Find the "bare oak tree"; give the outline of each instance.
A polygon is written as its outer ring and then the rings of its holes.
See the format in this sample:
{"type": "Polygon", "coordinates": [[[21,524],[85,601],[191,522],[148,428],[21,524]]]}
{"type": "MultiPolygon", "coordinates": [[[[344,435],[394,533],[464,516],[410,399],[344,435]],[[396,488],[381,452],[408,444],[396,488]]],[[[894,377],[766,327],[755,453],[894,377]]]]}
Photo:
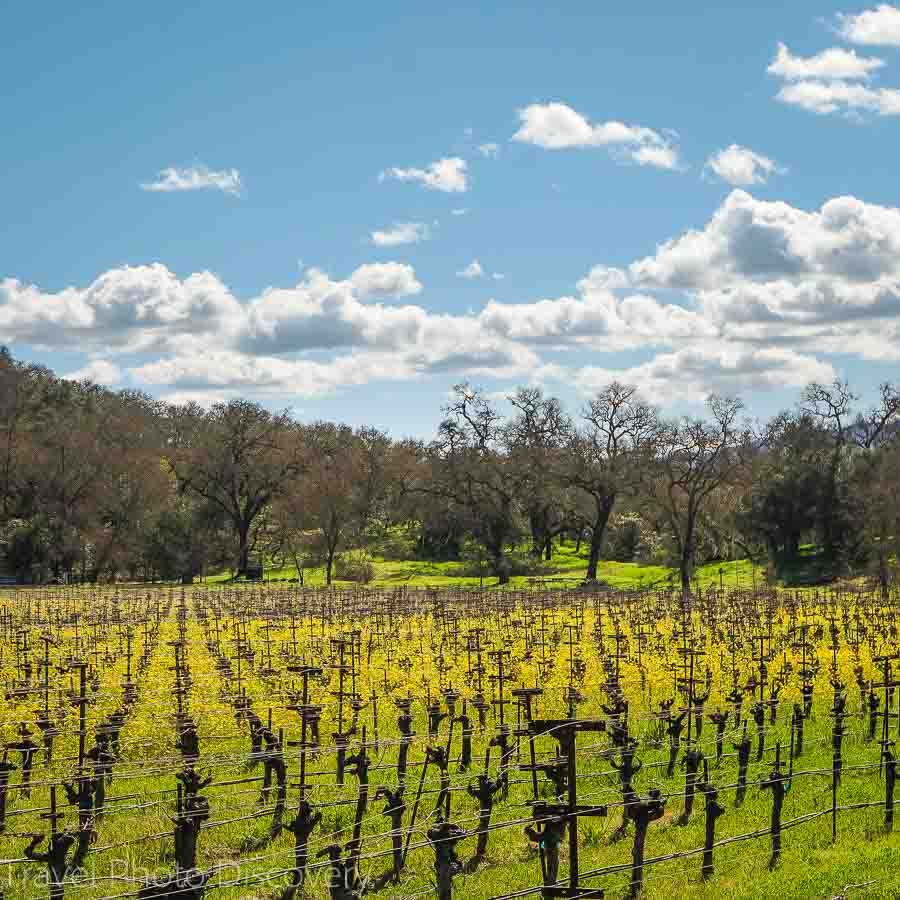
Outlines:
{"type": "Polygon", "coordinates": [[[836,381],[830,385],[811,383],[804,390],[801,410],[814,418],[829,434],[831,441],[831,450],[826,473],[825,490],[820,498],[819,510],[821,522],[823,548],[827,558],[833,559],[836,554],[838,537],[837,532],[837,516],[839,504],[839,471],[846,454],[849,438],[849,424],[853,402],[856,398],[846,382],[836,381]]]}
{"type": "Polygon", "coordinates": [[[853,417],[853,403],[857,398],[846,382],[836,381],[829,385],[810,383],[803,392],[802,410],[815,419],[828,435],[831,445],[825,480],[825,489],[820,497],[819,510],[823,551],[828,559],[836,559],[843,534],[848,531],[841,519],[849,500],[845,493],[849,483],[846,473],[852,461],[861,452],[866,456],[889,435],[900,411],[900,391],[897,386],[887,383],[880,385],[878,403],[853,417]]]}
{"type": "Polygon", "coordinates": [[[566,478],[588,501],[587,523],[591,536],[586,579],[595,581],[605,531],[618,497],[625,492],[634,491],[650,469],[653,451],[660,431],[658,417],[654,409],[639,399],[636,388],[614,382],[594,395],[581,412],[582,425],[570,437],[566,478]]]}
{"type": "Polygon", "coordinates": [[[309,429],[306,474],[301,492],[302,520],[319,534],[327,585],[332,583],[335,557],[351,538],[360,544],[366,526],[377,513],[385,488],[385,473],[387,449],[387,437],[376,429],[366,428],[355,432],[347,426],[318,422],[309,429]]]}
{"type": "Polygon", "coordinates": [[[494,574],[502,585],[508,582],[509,574],[504,555],[505,547],[515,531],[515,515],[520,494],[521,474],[510,463],[504,451],[504,425],[500,414],[479,391],[465,383],[454,386],[453,400],[444,408],[447,416],[440,425],[437,440],[430,444],[431,476],[419,489],[450,501],[461,509],[471,521],[473,533],[489,553],[494,574]]]}
{"type": "Polygon", "coordinates": [[[704,505],[713,493],[727,481],[740,463],[749,440],[748,433],[739,427],[738,416],[744,406],[739,399],[712,395],[707,400],[711,421],[686,418],[663,425],[656,448],[656,457],[659,475],[656,484],[656,501],[673,538],[678,556],[682,593],[689,593],[696,546],[698,526],[704,505]]]}
{"type": "Polygon", "coordinates": [[[567,484],[561,473],[565,466],[564,461],[567,440],[572,428],[571,422],[564,412],[558,399],[545,396],[539,387],[524,387],[508,398],[517,413],[505,426],[503,441],[510,465],[519,473],[520,503],[528,519],[532,535],[532,555],[539,558],[543,553],[549,561],[551,557],[552,539],[572,523],[572,505],[566,494],[567,484]]]}

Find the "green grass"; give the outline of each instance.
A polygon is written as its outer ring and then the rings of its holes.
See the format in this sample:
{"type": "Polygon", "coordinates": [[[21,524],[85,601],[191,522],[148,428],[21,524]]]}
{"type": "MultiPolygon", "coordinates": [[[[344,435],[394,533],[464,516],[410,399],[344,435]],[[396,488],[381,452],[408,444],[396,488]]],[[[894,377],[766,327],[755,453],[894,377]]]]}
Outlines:
{"type": "MultiPolygon", "coordinates": [[[[373,555],[371,560],[376,575],[367,587],[384,588],[405,586],[426,588],[496,586],[498,579],[487,573],[483,579],[455,574],[464,566],[460,561],[440,562],[421,560],[388,560],[373,555]]],[[[548,574],[515,576],[510,579],[510,588],[550,586],[561,587],[574,587],[584,582],[587,563],[587,547],[585,543],[577,554],[575,542],[555,546],[552,560],[545,564],[548,574]]],[[[678,568],[659,565],[603,560],[598,567],[598,579],[615,589],[634,590],[665,586],[670,578],[676,586],[679,582],[678,568]]],[[[743,560],[715,562],[699,567],[694,574],[702,590],[723,583],[726,588],[751,588],[755,584],[759,586],[765,585],[765,567],[743,560]]],[[[277,568],[266,568],[265,581],[286,581],[297,578],[296,566],[290,565],[277,568]]],[[[324,568],[304,569],[304,585],[310,587],[325,586],[324,568]]],[[[206,583],[227,583],[231,576],[228,571],[205,578],[206,583]]],[[[352,586],[353,582],[333,579],[334,586],[352,586]]]]}
{"type": "MultiPolygon", "coordinates": [[[[713,881],[701,881],[699,854],[647,866],[645,900],[689,895],[693,900],[779,898],[786,900],[835,897],[848,885],[875,883],[848,893],[853,897],[897,897],[899,834],[885,835],[881,808],[840,813],[838,843],[832,846],[829,815],[785,831],[782,862],[775,872],[768,872],[769,840],[766,835],[717,848],[713,881]]],[[[117,768],[110,796],[136,796],[138,804],[160,804],[129,811],[129,803],[111,803],[101,823],[88,874],[101,875],[99,882],[67,886],[66,897],[94,900],[127,893],[132,884],[104,881],[110,873],[164,873],[172,870],[171,838],[152,838],[170,833],[176,759],[172,750],[171,658],[166,642],[178,633],[172,622],[166,622],[160,645],[144,678],[138,707],[123,733],[126,755],[117,768]],[[160,772],[144,772],[156,757],[162,765],[160,772]]],[[[212,891],[214,900],[275,900],[283,876],[271,884],[252,884],[261,874],[290,864],[293,844],[286,833],[256,854],[241,852],[248,835],[263,836],[268,818],[245,820],[253,812],[258,783],[228,784],[247,776],[241,761],[249,751],[246,730],[216,690],[220,681],[197,626],[191,622],[192,710],[200,723],[205,763],[224,784],[208,788],[214,821],[237,820],[202,833],[200,859],[204,867],[235,863],[214,879],[221,882],[247,876],[251,883],[212,891]],[[215,757],[231,760],[217,766],[215,757]]],[[[667,691],[668,676],[660,671],[652,674],[646,693],[632,680],[632,713],[644,768],[636,783],[642,794],[655,785],[671,796],[663,818],[649,827],[646,858],[694,850],[703,844],[704,818],[700,797],[688,826],[678,824],[684,779],[681,768],[669,779],[661,768],[668,751],[652,742],[646,715],[667,691]]],[[[607,744],[582,737],[578,768],[580,774],[596,773],[581,783],[582,801],[614,804],[608,817],[581,820],[579,853],[581,870],[629,864],[633,833],[618,842],[612,838],[621,818],[617,777],[602,754],[607,744]]],[[[456,878],[454,897],[481,900],[540,883],[539,859],[517,824],[492,832],[486,862],[476,873],[456,878]]],[[[718,839],[767,828],[772,798],[756,784],[769,773],[774,740],[789,745],[788,708],[797,695],[794,690],[784,699],[778,725],[767,734],[768,754],[760,763],[751,756],[747,797],[742,808],[733,805],[734,756],[711,770],[727,812],[717,825],[718,839]]],[[[806,730],[806,751],[796,768],[827,773],[799,778],[784,802],[784,820],[828,809],[830,802],[830,741],[829,692],[823,672],[818,685],[814,715],[806,730]]],[[[330,778],[316,778],[315,798],[325,816],[311,843],[318,851],[338,829],[346,841],[353,806],[329,807],[327,803],[356,798],[356,783],[351,777],[341,789],[330,778]]],[[[6,859],[19,858],[23,832],[47,829],[37,812],[47,804],[46,774],[41,767],[33,800],[13,805],[24,814],[0,841],[6,859]]],[[[430,895],[432,852],[427,847],[411,853],[402,884],[378,895],[391,900],[430,895]]],[[[876,768],[847,773],[839,792],[839,804],[878,800],[885,790],[876,768]]],[[[849,721],[844,760],[848,766],[877,764],[879,745],[861,740],[862,721],[854,715],[849,721]]],[[[492,820],[495,825],[527,817],[528,779],[517,772],[509,800],[497,802],[492,820]]],[[[40,882],[42,867],[32,864],[11,868],[6,897],[46,897],[40,882]]],[[[364,852],[385,851],[383,804],[371,801],[366,815],[364,852]]],[[[57,778],[70,771],[75,738],[70,729],[59,742],[51,774],[57,778]]],[[[381,749],[372,784],[394,783],[395,746],[381,749]]],[[[454,820],[471,829],[478,809],[464,792],[453,795],[454,820]]],[[[628,872],[618,872],[587,884],[604,887],[610,900],[626,896],[628,872]]],[[[417,742],[410,760],[420,761],[426,724],[421,702],[414,707],[417,742]]],[[[249,686],[264,713],[267,696],[276,686],[248,673],[249,686]]],[[[110,710],[120,671],[113,669],[106,674],[107,695],[90,719],[110,710]]],[[[308,900],[324,900],[328,896],[322,869],[310,877],[308,900]]],[[[585,686],[584,712],[596,711],[603,695],[594,683],[585,686]]],[[[549,703],[560,696],[565,674],[559,669],[546,689],[549,703]]],[[[364,863],[364,872],[372,877],[386,868],[386,856],[364,863]]],[[[493,729],[475,734],[475,753],[483,754],[493,729]]],[[[330,772],[334,760],[327,753],[314,761],[313,770],[330,772]]],[[[472,855],[476,838],[468,836],[458,848],[463,861],[472,855]]],[[[539,738],[539,755],[555,755],[555,741],[539,738]]],[[[296,735],[296,719],[276,707],[276,722],[287,722],[296,735]]],[[[429,812],[434,800],[435,781],[430,778],[423,815],[429,812]]],[[[703,750],[713,755],[712,733],[708,723],[703,734],[703,750]]],[[[465,785],[472,776],[453,771],[453,785],[465,785]]],[[[382,726],[382,736],[393,736],[391,716],[382,726]]],[[[294,753],[290,767],[294,781],[298,764],[294,753]]],[[[843,676],[850,680],[850,661],[845,659],[843,676]]],[[[67,806],[67,826],[76,819],[67,806]]],[[[563,851],[561,872],[566,872],[567,854],[563,851]]]]}
{"type": "MultiPolygon", "coordinates": [[[[829,815],[785,831],[782,862],[776,872],[768,872],[769,841],[766,835],[717,848],[715,879],[702,883],[697,854],[647,867],[646,900],[688,895],[692,900],[835,897],[848,885],[866,885],[846,892],[849,897],[897,897],[900,833],[884,834],[880,807],[840,812],[837,843],[832,845],[829,815]]],[[[172,642],[180,634],[173,617],[163,621],[160,641],[142,678],[138,704],[123,733],[124,754],[115,775],[87,874],[98,881],[67,885],[66,900],[96,900],[128,894],[134,883],[116,881],[114,875],[171,871],[171,820],[178,757],[174,749],[172,642]]],[[[259,783],[242,781],[260,774],[246,772],[247,730],[219,690],[221,679],[202,630],[193,617],[187,627],[192,684],[189,706],[200,727],[204,769],[212,770],[218,781],[207,790],[214,822],[228,822],[202,833],[200,859],[204,868],[235,863],[216,878],[223,882],[242,875],[252,879],[290,864],[293,845],[285,833],[255,856],[240,850],[248,835],[263,836],[268,819],[254,819],[259,783]]],[[[647,684],[643,687],[631,662],[624,668],[633,725],[644,767],[635,784],[643,795],[654,785],[670,796],[664,817],[649,827],[646,857],[694,851],[703,843],[703,813],[700,798],[686,827],[676,823],[682,808],[683,770],[668,778],[660,766],[668,754],[654,739],[649,715],[671,690],[671,675],[651,660],[647,684]]],[[[521,821],[531,792],[528,777],[516,772],[510,798],[495,806],[493,823],[516,822],[491,834],[486,864],[475,874],[455,880],[455,897],[480,900],[540,883],[539,859],[523,835],[521,821]]],[[[784,692],[778,722],[767,734],[768,753],[760,763],[751,757],[747,801],[738,809],[731,789],[736,769],[733,755],[711,773],[727,811],[716,827],[718,839],[766,829],[772,797],[756,783],[770,773],[773,743],[789,746],[789,709],[800,696],[795,684],[784,692]]],[[[829,809],[830,802],[831,728],[829,675],[824,665],[818,676],[813,716],[806,728],[806,750],[796,770],[817,773],[800,777],[784,802],[784,820],[829,809]]],[[[0,851],[6,860],[20,859],[26,833],[48,829],[40,814],[48,805],[47,782],[71,776],[77,745],[77,720],[70,708],[49,769],[38,766],[33,798],[12,797],[7,832],[0,836],[0,851]]],[[[878,774],[879,745],[865,740],[857,691],[850,687],[844,774],[838,804],[879,801],[884,795],[884,781],[878,774]]],[[[427,640],[441,631],[433,618],[401,625],[394,658],[377,645],[365,668],[372,674],[388,667],[398,680],[403,658],[411,663],[397,694],[411,688],[421,700],[425,676],[435,681],[434,658],[427,640]]],[[[351,777],[343,788],[333,784],[333,755],[326,751],[313,761],[315,799],[326,817],[312,840],[316,851],[340,828],[346,841],[357,785],[351,777]]],[[[581,870],[628,864],[633,839],[612,840],[622,812],[614,805],[609,816],[580,823],[581,870]]],[[[618,803],[617,777],[602,754],[609,742],[579,738],[578,771],[587,776],[579,790],[581,802],[618,803]]],[[[283,707],[283,680],[259,675],[251,668],[244,670],[245,685],[263,717],[271,704],[275,726],[287,726],[289,739],[298,736],[297,715],[283,707]]],[[[402,884],[379,895],[394,900],[430,896],[432,853],[426,848],[413,851],[402,884]]],[[[117,706],[125,662],[118,653],[103,670],[102,690],[88,711],[90,728],[117,706]]],[[[41,865],[9,865],[3,883],[7,898],[47,897],[41,865]]],[[[395,781],[396,744],[393,709],[381,703],[381,740],[393,740],[379,749],[371,786],[395,781]]],[[[604,698],[588,608],[582,649],[591,666],[581,713],[596,716],[604,698]]],[[[211,900],[274,900],[283,876],[271,884],[248,884],[210,891],[211,900]]],[[[385,851],[383,804],[371,800],[366,819],[364,853],[385,851]]],[[[558,665],[546,686],[543,711],[557,714],[566,678],[565,665],[558,665]]],[[[478,808],[462,790],[453,799],[454,821],[473,828],[478,808]]],[[[33,697],[8,704],[6,735],[11,739],[16,721],[32,719],[33,697]]],[[[625,896],[628,875],[619,872],[588,883],[605,888],[609,899],[625,896]]],[[[666,568],[616,564],[607,570],[611,577],[655,577],[666,568]]],[[[314,700],[326,703],[323,736],[334,731],[333,685],[314,689],[314,700]]],[[[410,761],[421,761],[426,727],[423,704],[414,706],[417,740],[410,761]]],[[[749,584],[747,563],[723,567],[722,578],[749,584]]],[[[320,869],[310,881],[308,900],[326,900],[327,891],[320,869]]],[[[854,661],[845,647],[840,659],[841,677],[852,685],[854,661]]],[[[297,753],[289,752],[292,803],[296,798],[297,753]]],[[[556,743],[546,736],[538,739],[539,755],[556,755],[556,743]]],[[[493,726],[475,737],[475,755],[484,754],[493,726]]],[[[363,865],[369,876],[382,872],[388,861],[382,856],[363,865]]],[[[2,675],[8,680],[15,678],[15,654],[7,651],[2,675]]],[[[718,583],[720,565],[702,570],[700,583],[718,583]]],[[[476,838],[468,836],[459,847],[462,860],[471,856],[476,838]]],[[[719,676],[710,706],[723,702],[724,684],[719,676]]],[[[702,737],[705,753],[715,753],[708,723],[702,737]]],[[[66,828],[76,822],[75,810],[64,804],[66,828]]],[[[464,786],[471,778],[453,770],[454,786],[464,786]]],[[[258,622],[252,628],[257,646],[263,634],[258,622]]],[[[456,659],[459,672],[464,664],[464,651],[456,659]]],[[[726,754],[737,733],[729,731],[726,754]]],[[[430,793],[423,813],[434,803],[430,793]]]]}

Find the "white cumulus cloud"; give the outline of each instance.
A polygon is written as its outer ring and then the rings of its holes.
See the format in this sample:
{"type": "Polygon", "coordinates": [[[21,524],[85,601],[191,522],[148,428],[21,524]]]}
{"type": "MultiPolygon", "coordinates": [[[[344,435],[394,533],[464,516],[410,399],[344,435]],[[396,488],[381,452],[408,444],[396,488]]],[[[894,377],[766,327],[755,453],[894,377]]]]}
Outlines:
{"type": "Polygon", "coordinates": [[[429,189],[450,193],[464,192],[468,190],[468,165],[464,159],[457,157],[448,157],[434,162],[425,168],[390,168],[380,172],[379,181],[391,179],[407,182],[417,182],[429,189]]]}
{"type": "MultiPolygon", "coordinates": [[[[794,56],[784,44],[779,43],[775,58],[768,68],[768,72],[785,82],[775,97],[781,102],[821,115],[836,114],[859,118],[864,112],[882,116],[900,115],[900,90],[872,84],[874,74],[885,65],[883,60],[872,57],[859,57],[855,51],[836,47],[828,48],[811,57],[794,56]]],[[[859,17],[842,17],[844,36],[873,35],[877,29],[869,13],[864,13],[859,17]]],[[[893,7],[882,6],[875,12],[885,34],[890,30],[885,24],[895,12],[900,15],[893,7]]],[[[877,43],[877,41],[858,40],[857,43],[877,43]]]]}
{"type": "Polygon", "coordinates": [[[232,335],[242,319],[242,306],[214,274],[207,272],[194,273],[182,281],[162,264],[122,267],[106,271],[85,288],[69,287],[55,293],[48,293],[14,279],[0,280],[0,340],[26,343],[39,347],[69,347],[76,345],[87,351],[133,352],[171,345],[187,336],[232,335]]]}
{"type": "Polygon", "coordinates": [[[564,103],[551,102],[543,104],[532,104],[518,111],[521,125],[511,140],[553,150],[590,147],[605,147],[616,151],[620,157],[642,165],[648,165],[664,169],[676,169],[681,167],[677,150],[669,139],[659,132],[646,127],[630,125],[617,121],[610,121],[593,124],[585,117],[564,103]]]}
{"type": "Polygon", "coordinates": [[[889,116],[900,115],[900,90],[888,88],[871,88],[859,83],[836,80],[838,81],[801,81],[785,85],[778,93],[777,99],[786,104],[798,106],[808,111],[820,114],[870,112],[880,116],[889,116]]]}
{"type": "Polygon", "coordinates": [[[892,46],[900,46],[900,9],[889,4],[881,4],[876,7],[857,14],[839,14],[838,19],[841,34],[848,40],[859,45],[892,46]]]}
{"type": "Polygon", "coordinates": [[[169,167],[161,170],[154,181],[141,184],[142,190],[150,192],[173,192],[203,190],[215,190],[234,195],[240,195],[242,185],[239,170],[233,169],[216,171],[200,165],[184,168],[169,167]]]}
{"type": "Polygon", "coordinates": [[[655,255],[631,263],[628,272],[633,284],[689,290],[720,288],[727,284],[792,282],[807,278],[830,279],[856,286],[900,279],[900,209],[865,203],[853,197],[837,197],[826,202],[820,210],[809,212],[779,201],[762,201],[741,190],[732,191],[702,230],[690,230],[661,246],[655,255]]]}
{"type": "Polygon", "coordinates": [[[363,298],[374,295],[390,297],[403,297],[417,294],[422,291],[422,284],[418,281],[412,266],[395,262],[363,264],[352,273],[350,281],[357,296],[363,298]]]}
{"type": "Polygon", "coordinates": [[[615,380],[637,386],[643,395],[664,403],[682,400],[699,403],[712,393],[732,395],[747,391],[764,391],[787,387],[800,387],[813,381],[828,383],[837,376],[830,363],[786,349],[751,349],[728,345],[706,345],[659,354],[646,363],[619,369],[612,369],[595,366],[582,367],[574,373],[574,381],[583,392],[591,393],[615,380]]]}
{"type": "Polygon", "coordinates": [[[815,79],[868,80],[874,71],[884,66],[884,61],[880,59],[859,57],[854,50],[847,50],[843,48],[829,48],[811,57],[806,58],[793,55],[785,44],[779,42],[775,58],[766,70],[771,74],[789,81],[815,79]]]}
{"type": "Polygon", "coordinates": [[[734,186],[747,186],[765,183],[771,175],[781,171],[775,162],[767,157],[735,143],[709,157],[705,167],[723,181],[734,186]]]}
{"type": "MultiPolygon", "coordinates": [[[[217,398],[258,393],[277,398],[330,392],[379,379],[405,380],[444,374],[524,379],[561,378],[587,389],[613,377],[640,384],[661,401],[676,395],[701,398],[710,391],[769,390],[834,377],[830,353],[891,363],[900,359],[900,210],[842,195],[811,209],[757,199],[744,190],[733,190],[703,226],[674,235],[653,253],[620,266],[597,264],[568,292],[555,297],[489,301],[480,312],[441,313],[413,300],[425,291],[412,266],[397,262],[368,263],[339,279],[310,267],[293,286],[269,288],[241,301],[211,272],[197,272],[181,279],[161,264],[110,269],[86,285],[49,292],[14,279],[0,280],[0,344],[79,348],[89,357],[84,366],[69,375],[115,384],[151,385],[178,398],[217,398]],[[545,353],[593,353],[590,367],[574,361],[567,370],[545,353]],[[645,356],[638,362],[617,367],[607,354],[638,350],[645,356]]],[[[480,276],[492,274],[479,263],[480,276]]]]}
{"type": "Polygon", "coordinates": [[[431,235],[430,227],[426,223],[416,222],[408,222],[406,223],[396,223],[388,229],[373,231],[370,236],[371,243],[376,246],[383,247],[389,247],[420,242],[429,239],[431,235]]]}

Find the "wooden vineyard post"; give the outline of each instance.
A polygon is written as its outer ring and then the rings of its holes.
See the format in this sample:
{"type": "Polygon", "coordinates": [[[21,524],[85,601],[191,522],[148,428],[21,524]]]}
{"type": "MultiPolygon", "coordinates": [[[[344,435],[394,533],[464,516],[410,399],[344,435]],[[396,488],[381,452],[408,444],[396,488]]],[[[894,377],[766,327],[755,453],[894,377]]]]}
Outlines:
{"type": "Polygon", "coordinates": [[[49,765],[52,759],[54,737],[59,733],[54,726],[50,716],[49,699],[50,671],[51,667],[50,658],[50,647],[57,643],[50,634],[44,634],[40,637],[44,645],[44,654],[40,666],[43,673],[42,684],[42,691],[43,703],[41,715],[36,723],[42,732],[45,750],[45,762],[49,765]]]}
{"type": "Polygon", "coordinates": [[[133,629],[129,626],[126,631],[126,675],[123,684],[123,698],[126,706],[131,706],[137,698],[137,686],[133,680],[132,665],[133,643],[133,629]]]}
{"type": "Polygon", "coordinates": [[[299,742],[289,741],[287,746],[300,746],[300,798],[301,802],[305,799],[306,781],[307,754],[310,749],[314,749],[317,744],[316,740],[308,741],[308,729],[314,719],[317,726],[320,707],[310,704],[309,679],[321,675],[323,669],[313,666],[304,665],[300,666],[289,666],[288,671],[300,673],[302,678],[302,687],[299,706],[295,703],[287,707],[301,715],[301,738],[299,742]]]}
{"type": "MultiPolygon", "coordinates": [[[[524,711],[525,721],[525,728],[518,731],[517,736],[520,741],[523,733],[527,736],[529,749],[529,763],[527,767],[531,775],[533,804],[537,804],[539,799],[538,778],[538,768],[536,760],[535,735],[531,725],[533,718],[533,701],[543,694],[543,689],[538,687],[528,688],[523,685],[521,688],[513,690],[512,694],[518,701],[524,711]]],[[[544,840],[528,835],[533,840],[538,843],[542,876],[547,883],[547,873],[544,840]]],[[[557,880],[554,873],[553,881],[557,880]]]]}
{"type": "MultiPolygon", "coordinates": [[[[560,744],[560,754],[566,758],[567,796],[565,803],[549,804],[538,803],[533,805],[532,813],[537,824],[547,820],[555,820],[564,824],[568,831],[569,869],[566,886],[550,882],[549,875],[553,865],[549,860],[542,895],[546,898],[556,897],[575,898],[603,898],[604,890],[585,888],[579,885],[578,840],[578,818],[585,816],[607,816],[606,805],[585,806],[578,803],[577,768],[577,733],[582,732],[600,732],[606,730],[606,723],[601,720],[585,720],[571,719],[555,720],[545,719],[532,721],[529,726],[533,736],[550,735],[560,744]]],[[[553,849],[545,846],[545,852],[553,849]]]]}
{"type": "Polygon", "coordinates": [[[79,871],[86,860],[94,834],[94,803],[95,797],[94,780],[87,771],[86,736],[87,726],[87,662],[79,661],[71,666],[79,671],[79,693],[77,699],[79,715],[78,767],[74,783],[63,782],[63,786],[68,802],[78,809],[79,826],[77,837],[77,848],[70,867],[79,871]]]}
{"type": "Polygon", "coordinates": [[[747,772],[751,750],[751,741],[747,734],[747,723],[745,719],[741,740],[733,745],[738,755],[738,768],[737,787],[734,804],[735,808],[739,808],[743,803],[746,792],[746,786],[747,772]]]}
{"type": "MultiPolygon", "coordinates": [[[[578,626],[572,623],[567,623],[564,627],[566,633],[565,644],[568,648],[568,684],[566,690],[566,696],[568,707],[568,718],[575,720],[577,713],[577,706],[581,699],[580,693],[575,686],[576,663],[575,648],[579,643],[580,637],[578,626]]],[[[601,643],[601,653],[603,651],[601,643]]]]}
{"type": "Polygon", "coordinates": [[[19,740],[5,745],[4,750],[17,750],[21,755],[21,765],[22,775],[20,789],[20,794],[23,799],[29,799],[31,795],[31,778],[35,756],[39,748],[32,738],[33,733],[26,723],[22,721],[18,729],[19,740]]]}
{"type": "Polygon", "coordinates": [[[894,797],[897,761],[894,751],[895,741],[887,741],[882,748],[881,761],[884,767],[885,779],[885,803],[884,830],[889,833],[893,830],[894,808],[894,797]]]}
{"type": "Polygon", "coordinates": [[[531,772],[534,799],[537,800],[538,790],[536,758],[534,739],[534,733],[530,726],[533,718],[533,710],[532,703],[535,698],[542,695],[543,689],[538,687],[528,688],[524,686],[513,690],[512,694],[523,708],[525,719],[525,727],[518,732],[517,736],[527,735],[529,745],[529,768],[531,772]]]}
{"type": "Polygon", "coordinates": [[[24,687],[29,688],[31,684],[32,673],[33,671],[31,660],[31,648],[29,640],[30,631],[24,627],[18,634],[17,649],[17,667],[24,687]]]}
{"type": "MultiPolygon", "coordinates": [[[[346,637],[332,639],[332,646],[338,650],[339,658],[338,664],[334,667],[338,673],[338,689],[336,693],[332,691],[338,702],[338,724],[337,731],[333,733],[336,750],[336,779],[338,785],[344,785],[346,758],[349,743],[349,734],[345,733],[344,725],[345,715],[345,702],[351,695],[345,691],[345,683],[346,675],[352,671],[352,666],[345,663],[348,641],[346,637]]],[[[350,643],[352,660],[353,646],[350,643]]]]}
{"type": "MultiPolygon", "coordinates": [[[[687,749],[684,757],[685,773],[685,790],[684,809],[678,820],[679,825],[687,825],[693,810],[694,797],[698,771],[704,757],[702,751],[693,745],[692,725],[699,705],[700,713],[698,718],[702,722],[702,705],[708,697],[708,691],[702,695],[702,702],[697,696],[695,682],[695,658],[706,654],[686,645],[679,650],[685,662],[686,671],[684,676],[677,681],[687,700],[687,749]]],[[[682,640],[687,641],[689,632],[685,629],[682,640]]]]}
{"type": "Polygon", "coordinates": [[[846,699],[843,683],[833,677],[832,682],[834,689],[834,704],[832,710],[833,723],[832,738],[832,843],[836,842],[837,836],[837,791],[840,784],[843,766],[842,747],[845,730],[844,726],[846,699]]]}
{"type": "Polygon", "coordinates": [[[467,675],[470,683],[474,681],[477,702],[472,702],[479,714],[479,723],[481,728],[485,728],[485,721],[484,716],[487,708],[484,702],[483,689],[483,680],[485,669],[482,660],[483,647],[481,642],[485,632],[484,628],[478,627],[469,629],[466,636],[467,675]]]}
{"type": "Polygon", "coordinates": [[[77,699],[77,703],[79,711],[78,754],[78,763],[79,771],[83,770],[86,747],[86,723],[87,699],[87,688],[86,675],[87,663],[83,661],[73,663],[72,668],[79,670],[79,693],[77,699]]]}
{"type": "Polygon", "coordinates": [[[295,704],[289,707],[301,715],[301,741],[288,741],[287,746],[300,748],[300,796],[296,815],[284,827],[294,836],[295,846],[295,863],[290,882],[282,900],[292,900],[303,887],[305,880],[305,872],[308,861],[308,847],[309,837],[321,820],[321,814],[306,800],[307,778],[307,754],[310,747],[315,745],[309,742],[307,733],[310,715],[318,716],[320,708],[309,704],[309,677],[320,675],[322,670],[311,665],[288,667],[289,671],[300,672],[302,679],[302,688],[299,706],[295,704]]]}
{"type": "Polygon", "coordinates": [[[872,683],[871,688],[873,692],[878,688],[884,688],[881,742],[884,747],[889,739],[889,722],[891,717],[892,699],[894,691],[900,684],[892,675],[892,663],[898,658],[897,654],[872,657],[873,664],[880,665],[882,669],[882,681],[872,683]]]}
{"type": "Polygon", "coordinates": [[[372,709],[373,742],[373,749],[377,756],[380,751],[379,727],[378,704],[378,696],[373,689],[370,697],[370,701],[372,709]]]}
{"type": "Polygon", "coordinates": [[[491,740],[490,745],[498,747],[500,751],[498,777],[501,787],[501,795],[504,800],[508,798],[509,786],[509,773],[510,761],[512,753],[509,745],[510,729],[505,717],[505,708],[509,700],[505,697],[504,690],[505,684],[511,680],[507,664],[511,655],[509,650],[490,651],[489,656],[496,661],[497,669],[496,674],[491,676],[497,690],[497,698],[493,701],[499,712],[499,720],[497,732],[491,740]]]}
{"type": "Polygon", "coordinates": [[[427,751],[432,748],[426,748],[426,756],[422,763],[419,781],[411,815],[411,819],[407,831],[406,841],[404,847],[402,860],[404,865],[407,857],[419,806],[424,787],[426,775],[430,761],[430,757],[427,751]]]}

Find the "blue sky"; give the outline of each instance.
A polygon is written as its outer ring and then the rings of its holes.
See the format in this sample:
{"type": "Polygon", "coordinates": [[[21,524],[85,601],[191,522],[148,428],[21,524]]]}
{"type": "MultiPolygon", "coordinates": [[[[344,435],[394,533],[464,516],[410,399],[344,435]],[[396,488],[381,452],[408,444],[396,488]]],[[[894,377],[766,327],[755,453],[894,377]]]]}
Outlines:
{"type": "Polygon", "coordinates": [[[864,397],[898,372],[900,312],[900,181],[895,177],[900,119],[900,11],[890,6],[817,3],[563,4],[377,4],[265,4],[250,21],[247,8],[159,3],[18,4],[4,11],[0,40],[0,223],[0,338],[20,357],[176,400],[248,396],[303,416],[376,424],[398,434],[430,434],[450,386],[465,378],[501,395],[520,383],[539,383],[573,407],[612,377],[630,381],[672,413],[696,411],[709,391],[740,393],[754,414],[765,415],[793,402],[805,381],[847,377],[864,397]]]}

